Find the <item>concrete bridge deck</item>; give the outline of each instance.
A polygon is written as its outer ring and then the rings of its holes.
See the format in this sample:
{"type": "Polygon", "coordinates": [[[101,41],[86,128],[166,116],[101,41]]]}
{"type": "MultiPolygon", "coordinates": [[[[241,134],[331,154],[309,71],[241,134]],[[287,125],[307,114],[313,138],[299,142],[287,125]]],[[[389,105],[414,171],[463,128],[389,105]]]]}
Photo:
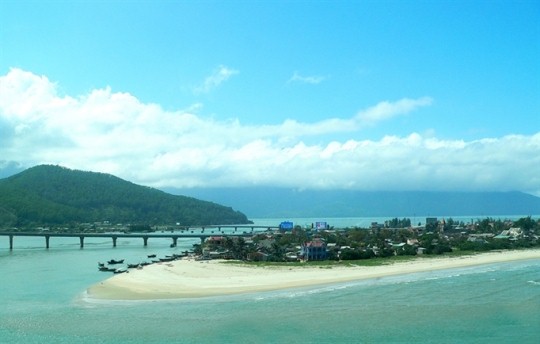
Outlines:
{"type": "Polygon", "coordinates": [[[0,236],[9,236],[9,249],[13,250],[14,237],[41,237],[45,238],[45,246],[48,250],[51,237],[68,237],[79,238],[80,242],[80,247],[84,249],[84,242],[85,238],[112,238],[113,247],[116,247],[117,238],[142,238],[144,246],[147,246],[149,238],[171,238],[172,242],[171,246],[176,246],[178,239],[187,238],[199,238],[202,244],[208,238],[214,236],[223,236],[250,237],[256,233],[254,229],[265,230],[277,229],[280,227],[264,226],[230,226],[186,227],[178,232],[177,230],[170,233],[71,233],[49,232],[0,232],[0,236]],[[223,232],[221,228],[234,228],[234,232],[230,233],[223,232]],[[211,228],[218,229],[217,234],[215,230],[205,231],[211,228]],[[249,231],[244,230],[238,233],[238,229],[249,229],[249,231]]]}

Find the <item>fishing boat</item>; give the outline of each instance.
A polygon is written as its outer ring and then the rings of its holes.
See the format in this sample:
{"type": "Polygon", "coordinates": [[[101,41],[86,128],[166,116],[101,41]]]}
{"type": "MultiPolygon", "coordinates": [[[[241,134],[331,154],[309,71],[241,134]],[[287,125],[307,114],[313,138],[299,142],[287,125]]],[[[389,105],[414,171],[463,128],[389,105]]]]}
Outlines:
{"type": "Polygon", "coordinates": [[[175,258],[171,256],[166,256],[162,258],[159,258],[159,261],[163,262],[167,262],[175,260],[175,258]]]}
{"type": "Polygon", "coordinates": [[[107,262],[107,263],[112,265],[115,264],[121,264],[125,261],[123,260],[125,259],[119,260],[112,259],[107,262]]]}
{"type": "Polygon", "coordinates": [[[99,266],[98,269],[99,271],[106,272],[113,272],[118,269],[114,267],[104,266],[99,266]]]}
{"type": "Polygon", "coordinates": [[[117,274],[128,272],[127,268],[125,267],[120,267],[122,268],[118,268],[114,270],[114,273],[117,274]]]}

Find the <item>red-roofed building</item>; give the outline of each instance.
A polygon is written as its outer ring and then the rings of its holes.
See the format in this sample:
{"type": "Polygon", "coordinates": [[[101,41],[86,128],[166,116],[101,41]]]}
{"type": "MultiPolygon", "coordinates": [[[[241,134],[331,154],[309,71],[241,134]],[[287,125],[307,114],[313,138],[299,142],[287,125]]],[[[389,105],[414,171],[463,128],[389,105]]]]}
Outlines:
{"type": "Polygon", "coordinates": [[[320,239],[315,239],[305,243],[301,247],[301,252],[300,256],[301,256],[303,260],[324,260],[328,258],[327,247],[326,242],[320,239]]]}

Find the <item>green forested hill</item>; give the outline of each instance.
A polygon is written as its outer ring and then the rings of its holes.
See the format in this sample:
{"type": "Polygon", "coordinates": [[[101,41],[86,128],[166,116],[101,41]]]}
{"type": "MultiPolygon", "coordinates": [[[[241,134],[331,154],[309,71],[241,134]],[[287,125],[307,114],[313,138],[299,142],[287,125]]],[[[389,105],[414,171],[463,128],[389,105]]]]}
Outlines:
{"type": "Polygon", "coordinates": [[[245,215],[231,208],[189,197],[172,195],[159,190],[134,184],[108,174],[79,171],[51,165],[41,165],[26,170],[10,177],[0,180],[0,226],[7,226],[34,224],[63,224],[73,222],[109,221],[115,223],[148,224],[170,224],[179,222],[183,225],[244,224],[249,222],[245,215]]]}

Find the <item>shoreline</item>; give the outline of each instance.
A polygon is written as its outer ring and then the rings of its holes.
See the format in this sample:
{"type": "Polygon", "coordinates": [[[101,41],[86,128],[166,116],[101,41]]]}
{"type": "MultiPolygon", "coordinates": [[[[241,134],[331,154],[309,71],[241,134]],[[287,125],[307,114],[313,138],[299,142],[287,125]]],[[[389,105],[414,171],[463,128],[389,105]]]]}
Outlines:
{"type": "Polygon", "coordinates": [[[387,265],[371,266],[294,267],[282,266],[273,266],[257,267],[238,264],[225,264],[217,260],[206,261],[180,260],[148,266],[141,270],[130,270],[130,272],[113,276],[88,288],[86,292],[89,298],[100,300],[116,300],[120,301],[198,298],[273,291],[296,288],[334,284],[431,271],[470,267],[482,265],[532,259],[540,259],[540,249],[527,249],[529,250],[496,251],[456,257],[419,257],[409,261],[392,263],[387,265]]]}

